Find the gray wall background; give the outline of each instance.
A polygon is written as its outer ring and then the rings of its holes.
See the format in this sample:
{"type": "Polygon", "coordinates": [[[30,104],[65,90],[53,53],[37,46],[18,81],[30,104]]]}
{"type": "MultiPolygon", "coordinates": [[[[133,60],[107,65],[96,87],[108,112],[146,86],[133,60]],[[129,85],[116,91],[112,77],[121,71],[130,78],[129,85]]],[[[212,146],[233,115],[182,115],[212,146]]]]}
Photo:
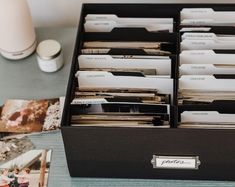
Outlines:
{"type": "Polygon", "coordinates": [[[34,23],[36,27],[51,27],[72,26],[76,26],[78,22],[78,20],[80,13],[81,4],[84,3],[196,3],[194,2],[201,3],[235,3],[235,0],[27,0],[29,4],[34,23]]]}

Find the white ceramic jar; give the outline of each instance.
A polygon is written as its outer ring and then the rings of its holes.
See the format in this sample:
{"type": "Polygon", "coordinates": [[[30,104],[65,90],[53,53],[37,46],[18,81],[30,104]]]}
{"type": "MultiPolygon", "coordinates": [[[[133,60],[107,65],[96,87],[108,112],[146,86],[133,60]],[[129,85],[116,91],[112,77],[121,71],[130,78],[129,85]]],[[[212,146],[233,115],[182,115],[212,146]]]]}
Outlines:
{"type": "Polygon", "coordinates": [[[37,58],[39,67],[42,71],[47,72],[55,72],[59,70],[63,65],[64,64],[63,59],[62,49],[60,43],[54,40],[45,40],[41,42],[40,42],[37,48],[37,58]]]}

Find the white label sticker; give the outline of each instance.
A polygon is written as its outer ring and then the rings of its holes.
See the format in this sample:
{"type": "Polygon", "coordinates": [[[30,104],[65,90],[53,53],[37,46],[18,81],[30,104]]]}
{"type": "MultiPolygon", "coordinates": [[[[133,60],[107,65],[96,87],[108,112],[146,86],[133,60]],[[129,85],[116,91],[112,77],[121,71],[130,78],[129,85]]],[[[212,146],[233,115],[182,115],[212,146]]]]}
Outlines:
{"type": "Polygon", "coordinates": [[[152,162],[152,163],[154,166],[154,168],[165,169],[198,169],[199,164],[200,166],[200,162],[198,158],[199,157],[186,157],[168,156],[154,156],[152,162]]]}

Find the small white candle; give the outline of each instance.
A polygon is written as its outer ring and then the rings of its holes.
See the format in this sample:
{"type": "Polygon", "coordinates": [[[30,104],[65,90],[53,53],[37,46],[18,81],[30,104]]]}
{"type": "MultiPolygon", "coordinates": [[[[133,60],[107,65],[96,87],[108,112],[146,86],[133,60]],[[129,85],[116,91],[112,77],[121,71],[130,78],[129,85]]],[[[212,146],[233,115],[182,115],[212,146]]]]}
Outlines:
{"type": "Polygon", "coordinates": [[[37,48],[37,58],[39,67],[42,71],[47,72],[54,72],[59,70],[63,65],[63,58],[62,49],[60,43],[54,40],[45,40],[41,42],[40,42],[37,48]]]}

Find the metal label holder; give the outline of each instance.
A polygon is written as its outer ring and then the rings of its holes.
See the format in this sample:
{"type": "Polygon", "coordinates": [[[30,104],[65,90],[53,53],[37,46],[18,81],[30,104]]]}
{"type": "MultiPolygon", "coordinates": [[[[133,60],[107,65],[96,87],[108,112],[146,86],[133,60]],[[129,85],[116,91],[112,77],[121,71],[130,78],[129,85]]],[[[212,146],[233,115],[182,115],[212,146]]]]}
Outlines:
{"type": "Polygon", "coordinates": [[[153,168],[160,169],[183,169],[194,170],[198,170],[201,163],[199,159],[199,156],[163,156],[153,155],[153,157],[151,161],[151,163],[153,166],[153,168]]]}

